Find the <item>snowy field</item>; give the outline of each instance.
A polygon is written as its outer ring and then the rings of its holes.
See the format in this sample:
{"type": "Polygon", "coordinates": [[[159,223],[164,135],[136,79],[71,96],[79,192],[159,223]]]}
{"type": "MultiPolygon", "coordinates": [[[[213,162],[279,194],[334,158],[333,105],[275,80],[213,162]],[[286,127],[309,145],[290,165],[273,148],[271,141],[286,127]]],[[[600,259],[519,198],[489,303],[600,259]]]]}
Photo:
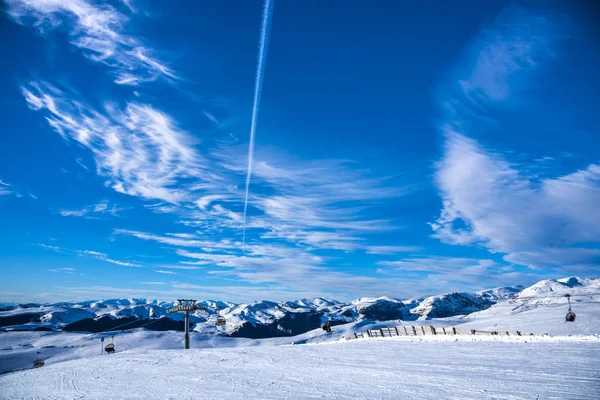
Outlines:
{"type": "MultiPolygon", "coordinates": [[[[137,329],[100,334],[84,333],[25,331],[0,332],[0,399],[147,399],[226,399],[307,399],[311,398],[344,399],[522,399],[535,400],[558,399],[600,399],[600,303],[595,291],[599,285],[596,279],[592,288],[580,287],[572,302],[578,317],[575,322],[565,323],[566,299],[556,293],[564,284],[554,281],[543,281],[523,291],[524,298],[505,299],[485,310],[452,317],[414,320],[373,321],[362,319],[334,327],[331,335],[317,329],[295,336],[264,339],[251,339],[227,337],[215,328],[191,332],[191,350],[182,351],[183,332],[137,329]],[[358,332],[401,325],[426,325],[496,331],[518,331],[551,336],[491,336],[487,335],[398,337],[379,339],[342,340],[358,332]],[[101,336],[110,344],[113,333],[117,354],[101,355],[101,336]],[[30,369],[38,351],[46,364],[42,369],[30,369]]],[[[445,302],[433,304],[439,310],[453,305],[454,297],[445,302]]],[[[126,307],[117,312],[129,312],[126,307]]]]}
{"type": "MultiPolygon", "coordinates": [[[[326,335],[320,328],[297,336],[263,339],[232,338],[217,334],[196,332],[191,332],[191,347],[195,349],[235,347],[269,346],[291,344],[317,343],[335,341],[343,337],[353,337],[355,332],[363,332],[369,329],[376,329],[401,325],[432,325],[436,327],[458,327],[471,329],[523,331],[523,333],[548,334],[552,336],[571,336],[575,337],[600,335],[600,303],[587,303],[577,304],[577,320],[568,324],[564,320],[564,305],[554,304],[523,310],[518,303],[506,302],[494,306],[487,310],[460,317],[413,321],[388,321],[376,322],[365,320],[334,326],[332,334],[326,335]]],[[[31,367],[37,351],[41,351],[41,358],[49,365],[80,358],[92,357],[99,354],[102,347],[100,337],[105,336],[106,344],[110,342],[112,333],[98,334],[57,332],[0,332],[0,374],[31,367]]],[[[115,333],[114,341],[117,352],[140,350],[169,349],[180,349],[182,345],[183,333],[174,331],[159,332],[142,329],[137,329],[115,333]]]]}
{"type": "Polygon", "coordinates": [[[541,338],[467,337],[461,339],[445,337],[400,338],[345,340],[319,344],[263,346],[213,349],[173,350],[137,350],[79,359],[53,364],[40,369],[11,373],[0,377],[1,398],[6,399],[299,399],[526,399],[600,399],[600,339],[596,337],[578,338],[569,337],[541,338]]]}

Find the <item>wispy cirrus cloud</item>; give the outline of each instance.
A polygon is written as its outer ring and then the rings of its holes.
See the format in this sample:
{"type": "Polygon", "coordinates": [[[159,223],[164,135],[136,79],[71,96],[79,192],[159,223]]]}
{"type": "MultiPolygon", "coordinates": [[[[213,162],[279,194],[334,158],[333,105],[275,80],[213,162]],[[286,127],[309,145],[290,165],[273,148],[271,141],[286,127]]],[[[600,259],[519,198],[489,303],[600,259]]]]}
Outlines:
{"type": "Polygon", "coordinates": [[[127,32],[126,26],[129,21],[128,17],[107,3],[96,3],[85,0],[7,0],[7,13],[18,23],[24,25],[31,25],[39,30],[41,34],[46,34],[50,31],[61,28],[68,32],[71,44],[80,49],[85,57],[92,61],[105,65],[113,71],[115,83],[125,85],[137,85],[162,78],[169,80],[178,79],[174,71],[154,55],[155,51],[127,32]]]}
{"type": "MultiPolygon", "coordinates": [[[[244,193],[237,184],[246,173],[241,147],[218,144],[208,153],[200,156],[194,136],[180,129],[172,118],[149,105],[141,103],[129,103],[123,109],[111,104],[99,110],[85,103],[70,91],[65,91],[45,82],[32,82],[21,87],[30,108],[44,113],[48,122],[65,140],[76,142],[93,152],[97,173],[107,179],[106,184],[118,192],[162,203],[146,204],[151,211],[179,215],[181,223],[204,231],[229,232],[230,238],[242,234],[244,193]]],[[[264,151],[257,153],[254,168],[255,192],[248,201],[250,211],[247,226],[250,241],[258,237],[262,240],[285,240],[294,245],[307,245],[346,251],[359,249],[366,233],[397,228],[397,224],[386,218],[376,218],[372,206],[383,200],[403,196],[413,191],[413,187],[399,185],[389,179],[377,177],[369,170],[357,168],[352,162],[341,160],[296,161],[264,151]]],[[[66,216],[94,216],[96,209],[62,210],[66,216]]]]}
{"type": "Polygon", "coordinates": [[[154,272],[160,273],[161,274],[176,275],[177,273],[171,270],[155,270],[154,272]]]}
{"type": "MultiPolygon", "coordinates": [[[[119,230],[115,234],[131,236],[174,246],[174,253],[181,257],[180,263],[184,266],[198,266],[210,274],[236,278],[253,285],[285,285],[292,290],[322,290],[331,293],[340,293],[350,291],[358,294],[358,288],[367,285],[375,292],[376,288],[392,294],[392,287],[399,280],[382,282],[375,277],[355,275],[328,267],[328,258],[317,255],[312,247],[293,247],[286,243],[275,243],[247,244],[242,254],[242,243],[223,240],[212,240],[184,239],[133,231],[119,230]],[[215,267],[220,269],[215,272],[215,267]]],[[[167,271],[177,267],[165,265],[161,271],[167,271]]]]}
{"type": "Polygon", "coordinates": [[[48,272],[57,273],[75,274],[75,271],[77,271],[73,268],[60,268],[56,269],[48,269],[48,272]]]}
{"type": "Polygon", "coordinates": [[[95,251],[87,250],[76,250],[75,252],[79,255],[87,256],[114,264],[127,267],[141,267],[141,264],[117,260],[109,258],[107,254],[95,251]]]}
{"type": "Polygon", "coordinates": [[[172,203],[182,202],[187,194],[177,186],[178,180],[197,176],[200,168],[200,159],[192,147],[194,141],[190,135],[178,128],[170,117],[149,105],[140,103],[130,103],[122,109],[109,105],[99,111],[84,103],[71,93],[67,93],[45,82],[33,82],[21,88],[30,109],[45,112],[47,121],[65,140],[77,142],[93,152],[96,164],[97,173],[107,178],[110,186],[118,192],[149,199],[157,199],[172,203]]]}
{"type": "Polygon", "coordinates": [[[368,254],[386,255],[402,253],[414,253],[422,251],[424,247],[418,246],[387,246],[379,245],[377,246],[367,246],[365,249],[368,254]]]}
{"type": "Polygon", "coordinates": [[[596,205],[600,203],[600,164],[591,164],[585,168],[566,174],[540,179],[527,175],[527,165],[508,161],[501,151],[488,149],[471,137],[480,130],[486,130],[503,122],[493,118],[498,107],[525,107],[519,100],[521,95],[534,80],[535,74],[554,56],[559,28],[550,23],[549,19],[517,7],[510,7],[502,14],[494,27],[485,31],[474,42],[465,65],[472,65],[472,69],[465,73],[460,68],[458,84],[449,85],[439,101],[446,115],[440,128],[445,138],[443,158],[436,164],[435,180],[443,199],[442,215],[431,225],[437,238],[450,244],[483,246],[491,251],[505,254],[505,260],[533,268],[554,268],[564,272],[580,269],[585,265],[590,271],[599,269],[600,227],[592,221],[600,221],[600,211],[596,205]]]}
{"type": "Polygon", "coordinates": [[[10,189],[11,185],[11,184],[8,183],[3,181],[4,180],[0,180],[0,196],[13,195],[16,193],[14,191],[10,189]]]}
{"type": "Polygon", "coordinates": [[[99,215],[108,214],[106,215],[118,216],[119,212],[126,210],[126,208],[121,208],[114,204],[111,205],[107,202],[101,202],[99,203],[90,205],[85,207],[81,209],[70,210],[64,209],[59,210],[59,214],[66,217],[71,216],[77,217],[98,218],[99,215]]]}
{"type": "Polygon", "coordinates": [[[142,265],[137,263],[118,260],[112,259],[106,254],[101,252],[90,250],[74,250],[61,247],[57,246],[48,245],[41,243],[36,243],[35,245],[45,249],[60,253],[71,255],[75,255],[83,257],[88,257],[104,261],[110,263],[122,266],[129,267],[141,267],[142,265]]]}
{"type": "Polygon", "coordinates": [[[499,263],[489,259],[483,259],[464,257],[426,256],[418,257],[408,257],[390,261],[381,261],[377,263],[382,267],[381,272],[389,278],[396,276],[411,277],[414,284],[420,284],[422,288],[421,295],[428,293],[439,293],[451,286],[455,290],[462,290],[471,292],[475,290],[503,286],[532,283],[539,281],[540,277],[545,278],[550,276],[537,273],[528,272],[507,263],[499,263]]]}

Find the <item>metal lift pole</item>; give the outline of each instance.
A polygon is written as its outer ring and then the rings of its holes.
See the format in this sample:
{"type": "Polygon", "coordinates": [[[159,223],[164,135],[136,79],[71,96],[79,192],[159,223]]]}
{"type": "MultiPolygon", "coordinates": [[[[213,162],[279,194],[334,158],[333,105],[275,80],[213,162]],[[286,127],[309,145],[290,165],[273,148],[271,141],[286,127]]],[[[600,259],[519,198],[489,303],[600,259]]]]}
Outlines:
{"type": "Polygon", "coordinates": [[[167,310],[168,313],[181,312],[185,312],[184,345],[184,349],[190,349],[189,333],[190,315],[190,311],[199,310],[206,310],[206,307],[198,306],[196,304],[196,300],[190,299],[178,299],[179,304],[175,307],[167,310]]]}
{"type": "Polygon", "coordinates": [[[186,310],[185,315],[185,328],[184,345],[184,349],[188,349],[190,348],[189,343],[189,310],[186,310]]]}

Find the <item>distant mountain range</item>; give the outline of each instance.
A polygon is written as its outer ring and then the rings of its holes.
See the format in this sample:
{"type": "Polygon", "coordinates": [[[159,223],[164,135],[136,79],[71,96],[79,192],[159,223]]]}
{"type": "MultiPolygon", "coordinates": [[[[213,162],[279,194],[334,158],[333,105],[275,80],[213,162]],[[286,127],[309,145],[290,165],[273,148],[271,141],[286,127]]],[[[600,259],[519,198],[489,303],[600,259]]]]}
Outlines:
{"type": "MultiPolygon", "coordinates": [[[[198,301],[199,305],[206,307],[204,311],[196,311],[191,317],[192,331],[248,338],[260,338],[294,336],[317,328],[327,321],[333,326],[362,320],[377,321],[403,320],[408,321],[466,315],[487,309],[499,303],[519,301],[521,305],[529,305],[564,301],[563,294],[582,295],[600,292],[600,279],[587,279],[576,277],[545,280],[526,288],[519,286],[504,287],[469,293],[452,293],[404,301],[390,297],[362,298],[346,303],[320,297],[316,298],[281,302],[261,301],[245,304],[216,301],[198,301]],[[220,315],[226,319],[225,326],[216,326],[216,320],[220,315]]],[[[98,301],[66,302],[47,304],[33,304],[5,305],[0,308],[0,331],[71,331],[90,332],[115,331],[142,328],[159,331],[184,329],[183,313],[170,314],[166,311],[176,303],[143,299],[111,299],[98,301]]]]}

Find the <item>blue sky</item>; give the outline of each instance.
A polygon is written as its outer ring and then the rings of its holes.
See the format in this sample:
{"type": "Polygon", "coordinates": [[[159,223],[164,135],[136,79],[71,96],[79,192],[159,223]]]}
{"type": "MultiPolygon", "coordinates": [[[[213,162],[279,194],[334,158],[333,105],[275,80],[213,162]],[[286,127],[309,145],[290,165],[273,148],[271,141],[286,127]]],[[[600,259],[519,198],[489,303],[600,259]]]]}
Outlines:
{"type": "Polygon", "coordinates": [[[278,2],[274,9],[260,103],[248,204],[245,249],[242,244],[244,196],[250,130],[263,2],[200,2],[5,0],[0,25],[1,82],[0,157],[0,269],[0,301],[48,301],[118,297],[176,298],[182,296],[240,301],[289,299],[323,295],[342,300],[371,295],[412,296],[520,284],[566,275],[598,276],[600,269],[600,138],[598,130],[600,52],[589,10],[557,2],[479,2],[419,4],[412,2],[278,2]]]}

